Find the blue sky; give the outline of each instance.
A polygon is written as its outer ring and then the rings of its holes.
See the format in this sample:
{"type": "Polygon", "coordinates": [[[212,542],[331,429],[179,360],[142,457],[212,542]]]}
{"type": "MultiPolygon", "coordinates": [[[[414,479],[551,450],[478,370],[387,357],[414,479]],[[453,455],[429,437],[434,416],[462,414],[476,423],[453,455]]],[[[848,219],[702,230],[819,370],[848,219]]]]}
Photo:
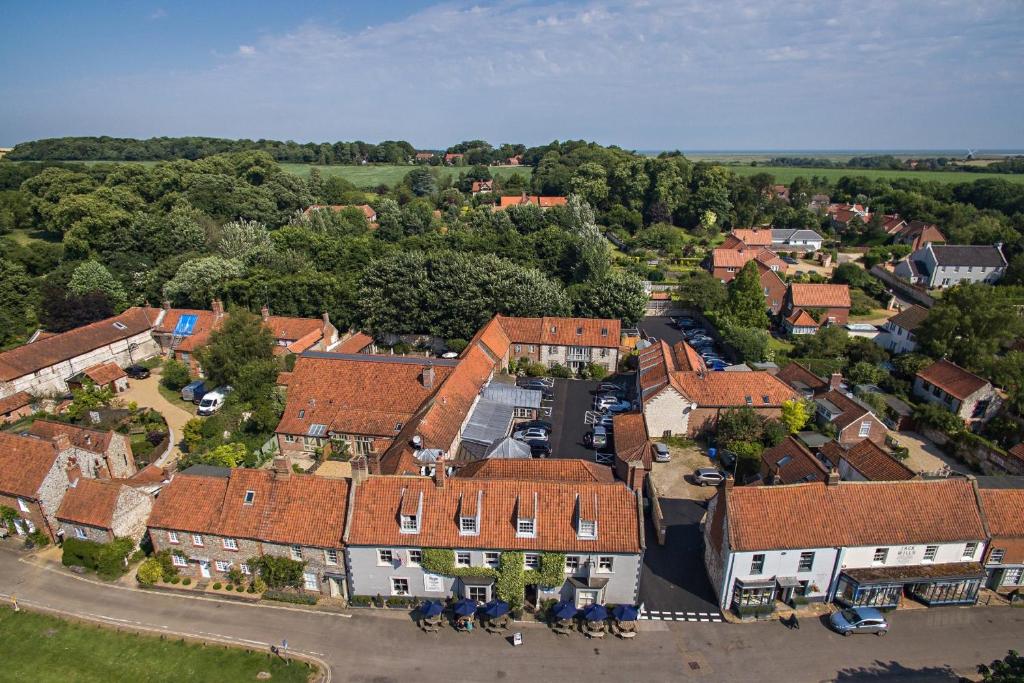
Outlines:
{"type": "Polygon", "coordinates": [[[191,2],[6,2],[0,51],[0,144],[60,135],[202,135],[323,141],[405,139],[420,147],[440,147],[469,138],[537,144],[555,139],[584,138],[635,149],[939,149],[1024,147],[1024,3],[1019,0],[873,0],[805,2],[794,0],[636,0],[472,2],[191,2]]]}

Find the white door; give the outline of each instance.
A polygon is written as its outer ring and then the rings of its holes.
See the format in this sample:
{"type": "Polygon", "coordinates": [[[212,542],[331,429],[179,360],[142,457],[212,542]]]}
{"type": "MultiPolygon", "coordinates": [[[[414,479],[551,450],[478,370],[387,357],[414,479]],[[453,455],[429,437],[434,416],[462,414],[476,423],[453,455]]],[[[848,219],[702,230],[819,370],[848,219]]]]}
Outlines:
{"type": "Polygon", "coordinates": [[[335,598],[341,597],[342,593],[341,588],[341,579],[338,577],[328,576],[328,582],[330,597],[335,598]]]}
{"type": "Polygon", "coordinates": [[[211,578],[210,567],[210,560],[199,560],[199,565],[201,576],[204,578],[211,578]]]}

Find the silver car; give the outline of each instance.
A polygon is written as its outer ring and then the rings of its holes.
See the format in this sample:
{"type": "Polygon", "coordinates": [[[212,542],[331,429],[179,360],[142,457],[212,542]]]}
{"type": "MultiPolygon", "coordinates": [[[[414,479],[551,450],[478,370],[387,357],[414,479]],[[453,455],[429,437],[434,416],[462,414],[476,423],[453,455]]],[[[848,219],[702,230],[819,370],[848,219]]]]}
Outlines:
{"type": "Polygon", "coordinates": [[[656,443],[653,445],[654,457],[655,462],[671,462],[671,455],[667,445],[663,443],[656,443]]]}
{"type": "Polygon", "coordinates": [[[888,631],[889,626],[883,614],[877,609],[869,607],[852,607],[833,613],[830,618],[830,625],[832,629],[844,636],[850,636],[856,633],[871,633],[884,637],[888,631]]]}
{"type": "Polygon", "coordinates": [[[711,485],[716,486],[725,480],[725,476],[721,471],[716,468],[710,467],[702,467],[694,471],[693,476],[693,482],[701,486],[711,485]]]}

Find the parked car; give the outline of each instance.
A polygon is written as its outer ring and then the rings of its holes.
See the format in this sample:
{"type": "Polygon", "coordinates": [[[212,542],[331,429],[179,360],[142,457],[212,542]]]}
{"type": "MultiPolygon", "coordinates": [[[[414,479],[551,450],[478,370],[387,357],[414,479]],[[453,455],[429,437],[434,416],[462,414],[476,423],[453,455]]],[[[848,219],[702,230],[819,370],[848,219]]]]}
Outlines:
{"type": "Polygon", "coordinates": [[[710,467],[702,467],[694,471],[693,476],[693,482],[701,486],[712,485],[716,486],[725,480],[725,475],[716,468],[710,467]]]}
{"type": "Polygon", "coordinates": [[[633,407],[632,403],[628,401],[620,401],[605,408],[605,412],[613,415],[630,411],[633,407]]]}
{"type": "Polygon", "coordinates": [[[212,415],[220,410],[223,406],[228,392],[221,388],[207,393],[203,396],[199,404],[197,414],[201,416],[207,416],[212,415]]]}
{"type": "Polygon", "coordinates": [[[542,440],[532,439],[525,442],[530,448],[532,457],[537,458],[543,458],[550,457],[552,450],[547,440],[542,440]]]}
{"type": "Polygon", "coordinates": [[[194,380],[181,389],[180,395],[183,401],[199,404],[206,392],[205,382],[202,380],[194,380]]]}
{"type": "Polygon", "coordinates": [[[680,329],[691,329],[695,327],[699,327],[699,323],[695,319],[687,317],[680,317],[675,320],[675,326],[680,329]]]}
{"type": "Polygon", "coordinates": [[[606,396],[600,396],[595,399],[594,407],[597,412],[604,412],[608,407],[619,403],[619,399],[614,396],[606,396]]]}
{"type": "Polygon", "coordinates": [[[587,432],[584,436],[584,442],[586,446],[596,449],[605,447],[608,442],[608,431],[602,426],[596,424],[591,432],[587,432]]]}
{"type": "Polygon", "coordinates": [[[725,471],[732,471],[736,464],[737,458],[736,454],[728,450],[721,449],[717,451],[717,456],[719,464],[725,471]]]}
{"type": "Polygon", "coordinates": [[[783,255],[785,256],[780,256],[781,260],[788,264],[793,265],[798,265],[798,260],[794,257],[787,255],[783,255]]]}
{"type": "Polygon", "coordinates": [[[526,430],[534,428],[543,430],[549,434],[552,432],[552,423],[542,420],[533,420],[517,424],[516,426],[516,431],[526,430]]]}
{"type": "Polygon", "coordinates": [[[869,607],[852,607],[833,613],[828,621],[832,629],[844,636],[850,636],[856,633],[872,633],[882,637],[888,632],[889,626],[884,616],[879,610],[869,607]]]}
{"type": "Polygon", "coordinates": [[[516,431],[513,435],[514,439],[522,441],[530,441],[535,440],[547,442],[548,440],[548,432],[539,428],[530,428],[524,430],[516,431]]]}
{"type": "Polygon", "coordinates": [[[655,462],[671,462],[671,455],[668,448],[664,443],[657,442],[653,445],[654,457],[655,462]]]}
{"type": "Polygon", "coordinates": [[[541,391],[543,399],[552,399],[554,396],[554,391],[552,387],[540,380],[531,380],[522,385],[522,388],[530,390],[541,391]]]}
{"type": "Polygon", "coordinates": [[[150,377],[151,373],[149,369],[140,365],[132,365],[125,368],[125,372],[130,379],[145,379],[150,377]]]}
{"type": "Polygon", "coordinates": [[[603,393],[607,392],[618,393],[625,391],[623,387],[618,384],[611,382],[603,382],[598,385],[597,392],[599,393],[603,393]]]}

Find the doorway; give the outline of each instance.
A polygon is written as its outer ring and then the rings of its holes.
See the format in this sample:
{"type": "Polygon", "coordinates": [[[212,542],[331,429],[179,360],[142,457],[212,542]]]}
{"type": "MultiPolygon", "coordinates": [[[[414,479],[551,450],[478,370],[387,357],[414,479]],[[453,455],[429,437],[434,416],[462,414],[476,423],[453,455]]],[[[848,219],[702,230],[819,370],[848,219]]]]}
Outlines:
{"type": "Polygon", "coordinates": [[[329,592],[329,596],[332,598],[338,598],[343,597],[342,581],[341,577],[330,575],[326,575],[329,592]]]}
{"type": "Polygon", "coordinates": [[[210,567],[210,561],[208,560],[200,559],[198,562],[200,571],[202,578],[211,578],[210,567]]]}

